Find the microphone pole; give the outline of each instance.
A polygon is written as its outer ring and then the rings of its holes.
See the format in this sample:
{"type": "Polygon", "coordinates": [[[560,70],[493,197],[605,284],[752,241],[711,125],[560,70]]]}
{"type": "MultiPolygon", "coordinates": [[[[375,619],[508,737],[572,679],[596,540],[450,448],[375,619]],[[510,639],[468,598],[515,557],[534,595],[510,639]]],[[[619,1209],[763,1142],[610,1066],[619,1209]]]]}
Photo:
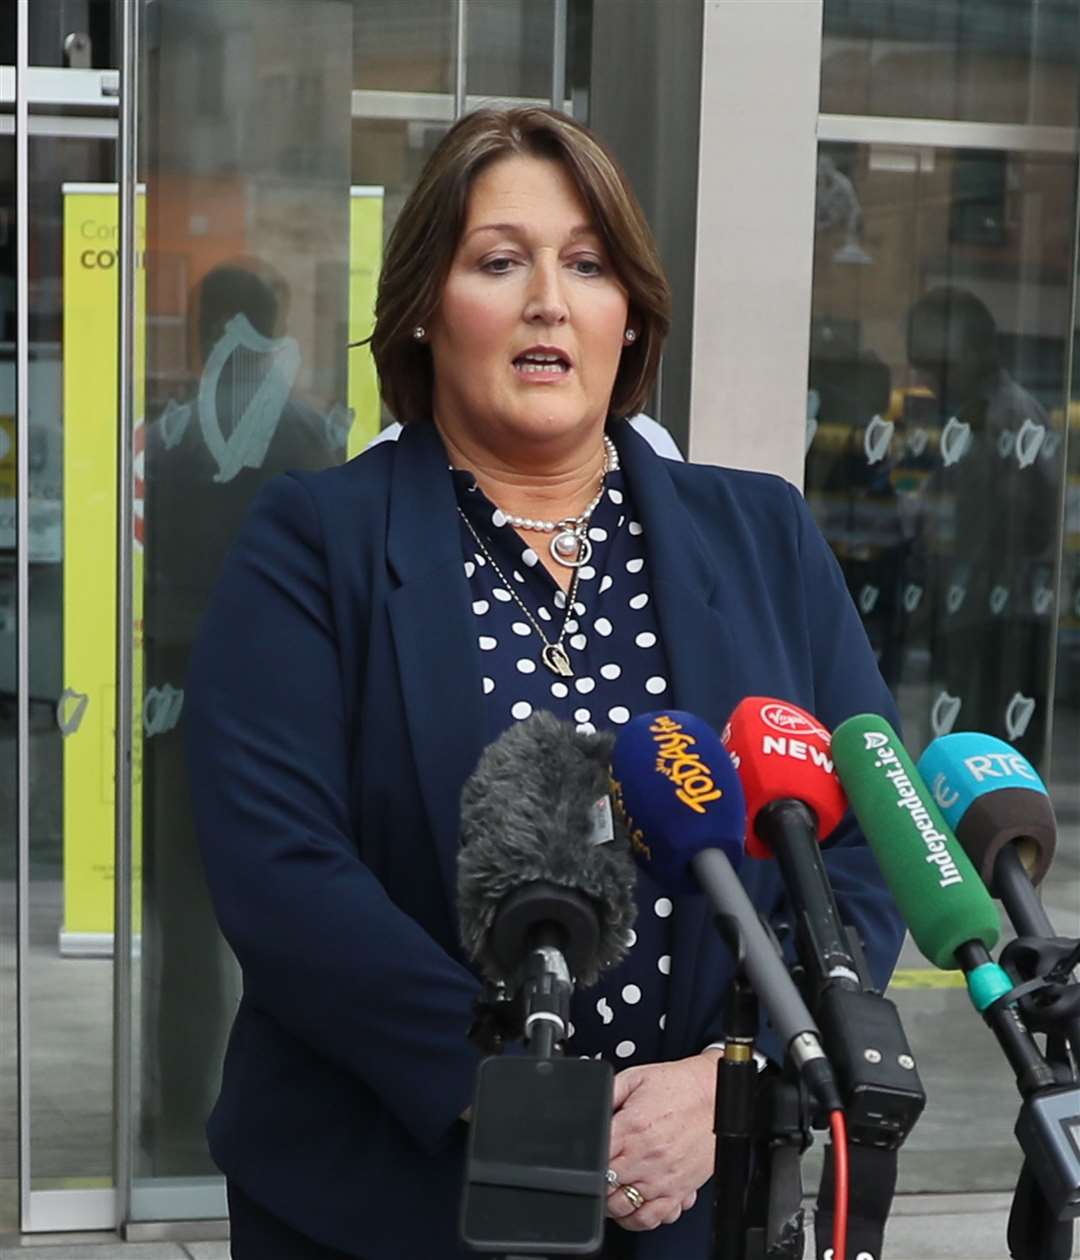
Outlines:
{"type": "Polygon", "coordinates": [[[610,737],[583,734],[548,713],[539,712],[505,731],[483,754],[461,793],[461,847],[458,860],[458,911],[462,943],[485,979],[472,1036],[489,1050],[524,1036],[526,1056],[487,1057],[480,1063],[469,1129],[460,1235],[468,1249],[509,1258],[596,1254],[604,1241],[613,1080],[610,1064],[563,1054],[575,981],[585,988],[625,955],[634,914],[634,864],[624,837],[617,837],[607,802],[610,737]]]}
{"type": "Polygon", "coordinates": [[[746,1238],[748,1227],[748,1198],[754,1137],[757,1066],[753,1056],[753,1044],[758,1028],[758,1002],[742,964],[742,944],[737,924],[728,920],[722,926],[734,956],[739,960],[726,997],[724,1026],[725,1034],[723,1053],[718,1060],[714,1118],[715,1137],[713,1247],[714,1260],[746,1260],[746,1238]]]}
{"type": "MultiPolygon", "coordinates": [[[[827,1115],[837,1135],[843,1133],[843,1103],[816,1024],[796,988],[775,943],[766,930],[733,865],[742,861],[746,821],[744,793],[730,755],[708,725],[687,712],[668,711],[640,716],[620,731],[612,756],[612,783],[615,806],[627,829],[635,858],[673,895],[704,891],[746,977],[769,1015],[790,1064],[827,1115]]],[[[835,1247],[843,1253],[847,1211],[837,1213],[835,1247]]],[[[742,1112],[732,1122],[732,1137],[741,1141],[746,1122],[742,1112]]],[[[755,1084],[747,1065],[739,1075],[742,1087],[755,1084]]],[[[745,1205],[745,1187],[738,1198],[745,1205]]],[[[726,1119],[721,1115],[720,1138],[726,1119]]],[[[735,1045],[746,1039],[740,1032],[735,1045]]]]}
{"type": "MultiPolygon", "coordinates": [[[[847,719],[832,735],[837,767],[864,831],[918,947],[929,960],[944,970],[958,964],[964,972],[971,1001],[994,1033],[1014,1071],[1023,1102],[1015,1133],[1053,1216],[1060,1221],[1080,1215],[1080,1150],[1069,1129],[1080,1129],[1075,1088],[1061,1089],[1055,1074],[1022,1019],[1018,1001],[1021,996],[1005,969],[993,962],[989,952],[1000,932],[997,912],[984,885],[940,811],[931,792],[888,723],[874,714],[847,719]]],[[[1045,1253],[1013,1251],[1018,1260],[1049,1260],[1045,1253]]]]}
{"type": "MultiPolygon", "coordinates": [[[[746,848],[751,855],[776,861],[783,877],[797,959],[799,984],[809,1008],[822,1029],[824,1048],[835,1068],[847,1115],[851,1195],[849,1234],[851,1250],[880,1253],[895,1188],[899,1149],[925,1107],[926,1096],[895,1004],[871,986],[857,933],[844,925],[822,855],[822,846],[847,812],[847,800],[835,773],[829,732],[815,716],[792,703],[772,697],[747,697],[736,707],[722,735],[745,788],[749,824],[746,848]]],[[[834,1148],[827,1144],[814,1225],[820,1251],[827,1245],[835,1179],[834,1148]]]]}
{"type": "Polygon", "coordinates": [[[1068,976],[1078,952],[1078,942],[1057,936],[1036,889],[1050,867],[1056,843],[1056,821],[1048,793],[1037,771],[1020,753],[1002,740],[984,734],[964,732],[938,738],[925,751],[917,768],[933,789],[935,800],[993,896],[1001,900],[1019,937],[1002,951],[1001,963],[1018,983],[1019,1008],[1030,1028],[1046,1033],[1046,1059],[1060,1087],[1046,1089],[1024,1102],[1017,1123],[1017,1135],[1025,1152],[1012,1203],[1007,1235],[1011,1255],[1019,1260],[1067,1260],[1072,1251],[1074,1203],[1080,1186],[1062,1185],[1052,1204],[1042,1184],[1062,1181],[1057,1165],[1041,1153],[1052,1146],[1058,1129],[1080,1130],[1080,1103],[1076,1065],[1080,1063],[1080,989],[1068,976]]]}

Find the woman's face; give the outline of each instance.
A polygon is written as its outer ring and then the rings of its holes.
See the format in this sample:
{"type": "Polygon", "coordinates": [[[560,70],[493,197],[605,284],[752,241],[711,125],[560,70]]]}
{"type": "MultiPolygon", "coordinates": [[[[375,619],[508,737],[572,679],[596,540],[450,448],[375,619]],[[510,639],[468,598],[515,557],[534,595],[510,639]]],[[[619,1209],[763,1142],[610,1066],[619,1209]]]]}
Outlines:
{"type": "Polygon", "coordinates": [[[587,438],[605,420],[627,328],[628,298],[573,181],[558,161],[518,156],[498,160],[479,174],[471,189],[464,227],[429,334],[434,365],[434,416],[452,438],[501,450],[553,438],[587,438]]]}

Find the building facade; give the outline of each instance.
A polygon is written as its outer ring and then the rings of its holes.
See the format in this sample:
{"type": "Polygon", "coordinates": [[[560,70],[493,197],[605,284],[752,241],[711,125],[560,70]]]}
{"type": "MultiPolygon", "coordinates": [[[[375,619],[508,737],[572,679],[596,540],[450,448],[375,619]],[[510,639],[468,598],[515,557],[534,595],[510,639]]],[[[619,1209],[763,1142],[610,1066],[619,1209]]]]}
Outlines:
{"type": "MultiPolygon", "coordinates": [[[[621,159],[653,224],[672,283],[676,318],[651,410],[691,459],[779,472],[800,487],[841,564],[916,756],[935,735],[972,728],[1009,740],[1041,770],[1058,812],[1058,849],[1043,895],[1062,932],[1077,933],[1080,865],[1080,389],[1076,313],[1080,0],[220,0],[8,0],[0,19],[0,407],[0,1233],[123,1228],[132,1238],[218,1227],[226,1202],[202,1135],[240,982],[207,900],[185,790],[183,707],[187,654],[221,559],[258,486],[286,468],[326,466],[355,455],[385,426],[365,337],[385,239],[426,158],[456,116],[483,103],[553,103],[594,127],[621,159]]],[[[957,983],[906,946],[893,989],[931,1099],[901,1158],[901,1190],[1012,1189],[1020,1162],[1012,1130],[1018,1098],[1006,1064],[957,983]]]]}

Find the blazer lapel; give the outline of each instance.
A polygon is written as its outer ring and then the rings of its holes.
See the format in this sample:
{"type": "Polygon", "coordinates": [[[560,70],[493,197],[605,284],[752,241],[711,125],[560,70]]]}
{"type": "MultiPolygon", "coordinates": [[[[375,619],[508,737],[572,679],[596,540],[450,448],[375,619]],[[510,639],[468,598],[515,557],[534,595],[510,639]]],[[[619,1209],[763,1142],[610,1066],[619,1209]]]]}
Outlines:
{"type": "Polygon", "coordinates": [[[392,476],[388,528],[388,561],[401,584],[389,597],[389,611],[408,726],[419,781],[450,903],[455,904],[460,794],[462,784],[474,768],[482,748],[484,718],[478,650],[457,525],[456,501],[443,446],[433,423],[407,424],[396,445],[392,476]]]}
{"type": "MultiPolygon", "coordinates": [[[[695,521],[678,496],[667,461],[659,457],[627,423],[621,423],[614,434],[633,503],[643,525],[652,594],[670,672],[673,706],[695,714],[720,732],[741,696],[731,634],[722,611],[722,590],[716,575],[725,571],[724,551],[709,550],[695,521]]],[[[673,926],[671,984],[663,1044],[665,1054],[675,1055],[702,1048],[688,1045],[690,1007],[696,993],[700,1002],[711,996],[697,991],[693,967],[710,917],[704,896],[689,896],[676,899],[673,926]]]]}

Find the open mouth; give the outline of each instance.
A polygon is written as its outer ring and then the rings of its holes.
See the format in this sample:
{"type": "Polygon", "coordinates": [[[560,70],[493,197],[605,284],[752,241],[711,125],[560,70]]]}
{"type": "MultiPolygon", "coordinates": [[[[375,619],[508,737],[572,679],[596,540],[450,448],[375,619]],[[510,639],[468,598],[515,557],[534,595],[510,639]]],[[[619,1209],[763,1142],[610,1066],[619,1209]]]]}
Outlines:
{"type": "Polygon", "coordinates": [[[570,363],[567,357],[557,352],[528,351],[513,360],[514,370],[526,375],[554,375],[561,376],[570,372],[570,363]]]}

